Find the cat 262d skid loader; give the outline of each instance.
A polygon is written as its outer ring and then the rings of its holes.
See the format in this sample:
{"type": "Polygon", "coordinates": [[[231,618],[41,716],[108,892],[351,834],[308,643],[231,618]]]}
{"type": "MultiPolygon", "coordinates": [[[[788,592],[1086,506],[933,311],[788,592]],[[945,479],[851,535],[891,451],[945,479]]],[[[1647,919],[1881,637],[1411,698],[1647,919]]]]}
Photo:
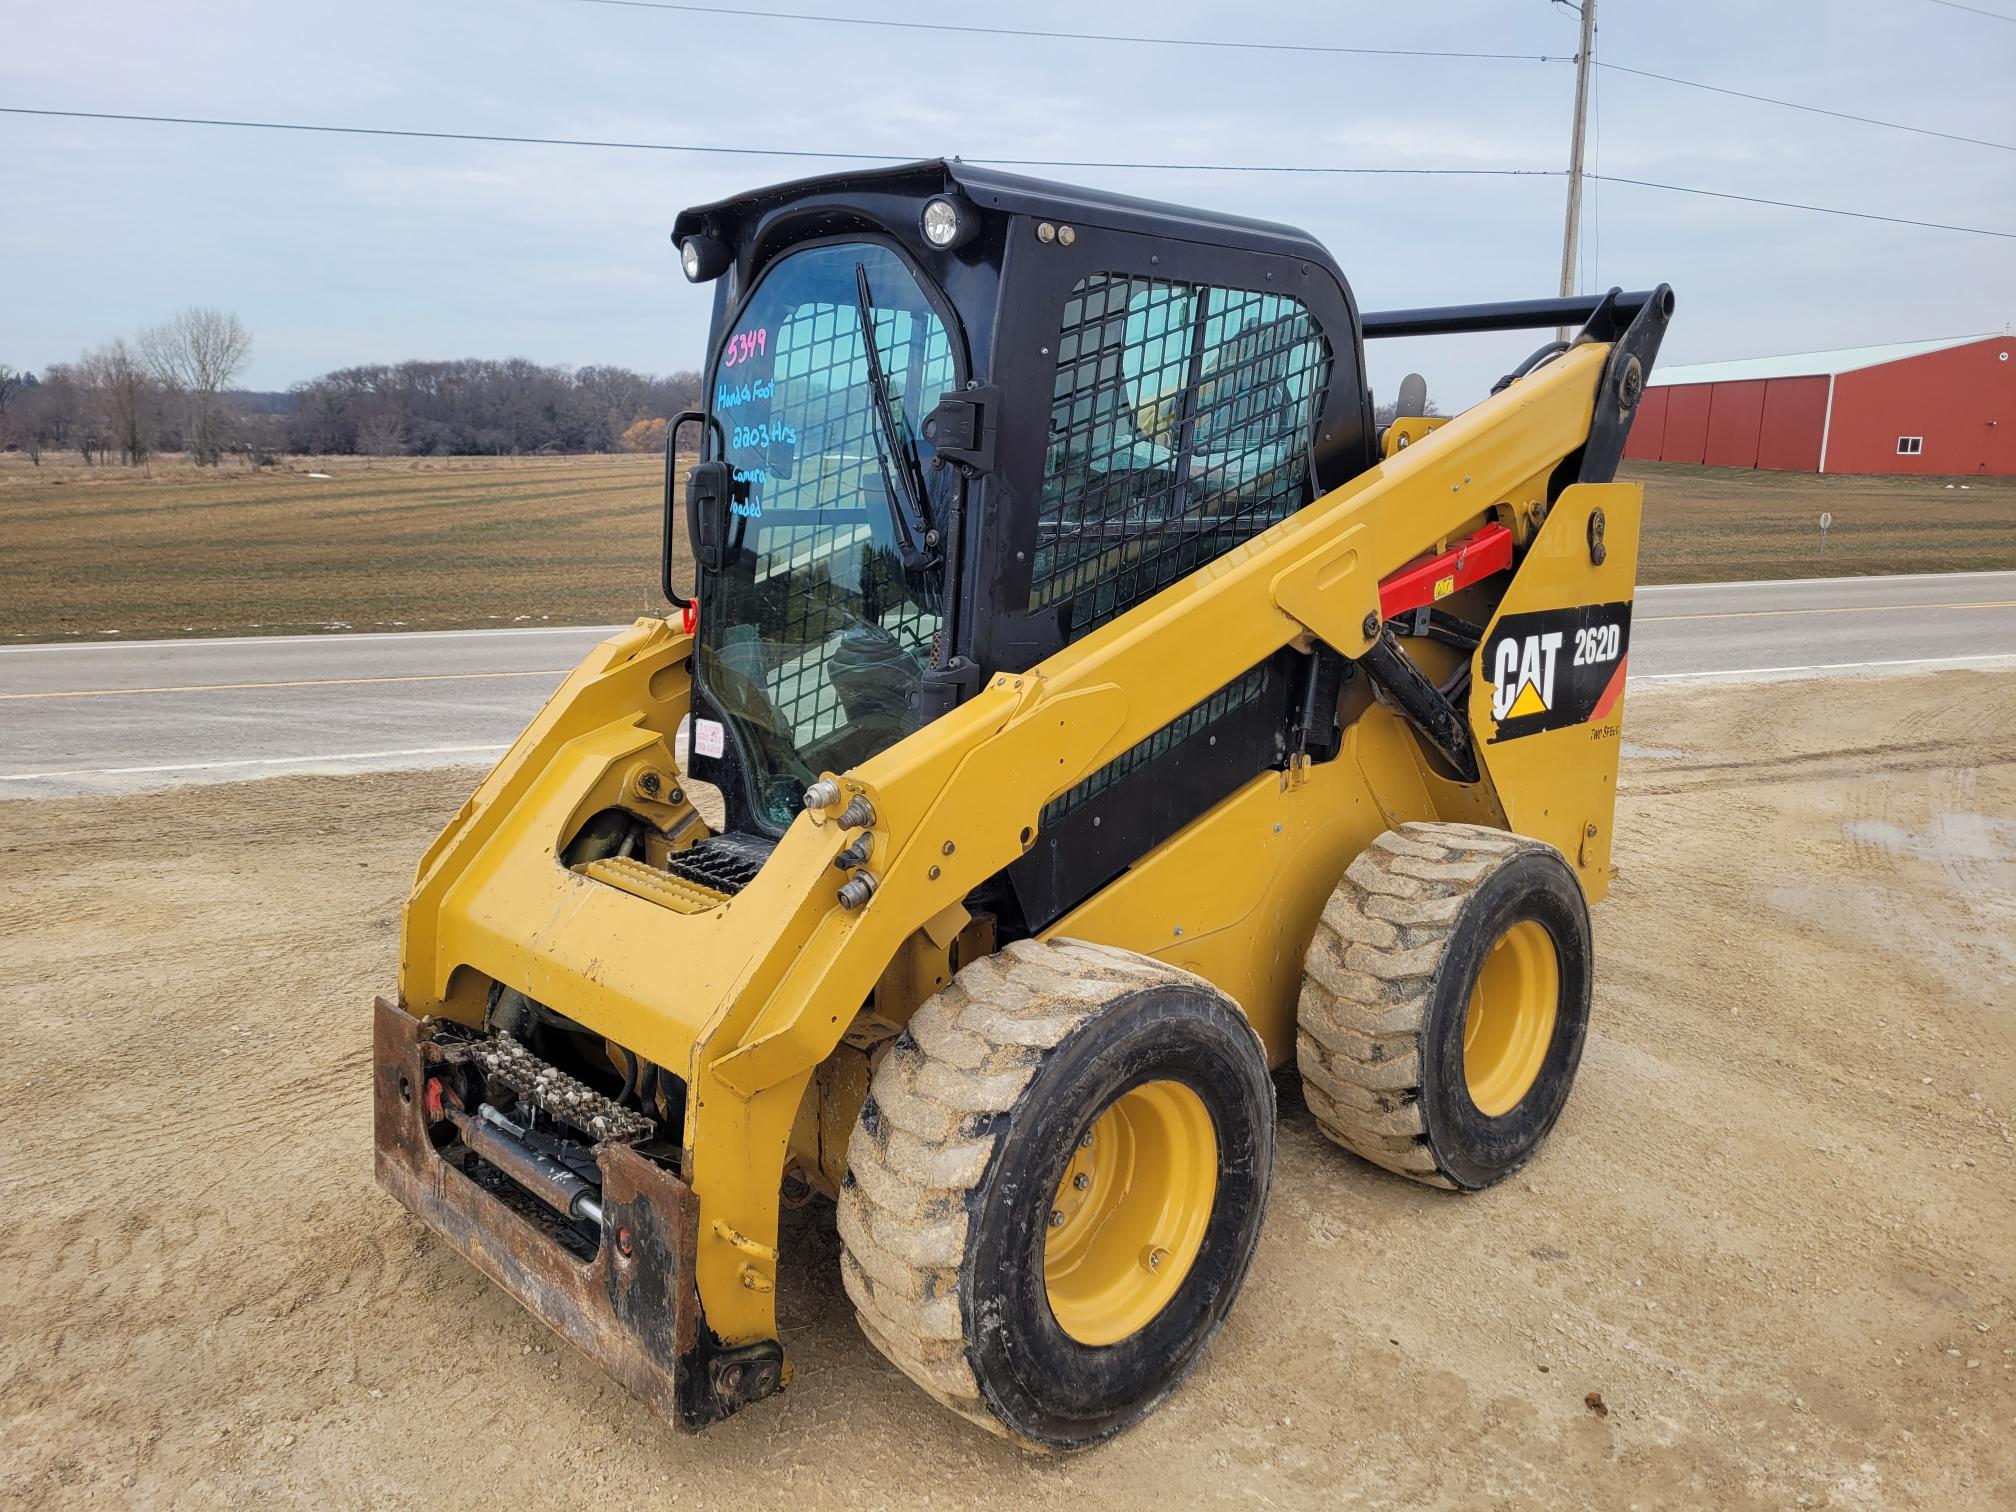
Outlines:
{"type": "Polygon", "coordinates": [[[878,1350],[950,1409],[1028,1446],[1081,1448],[1138,1421],[1196,1364],[1243,1284],[1273,1172],[1276,1069],[1295,1068],[1314,1122],[1341,1147],[1404,1178],[1466,1192],[1492,1185],[1535,1154],[1569,1096],[1592,1000],[1589,905],[1606,891],[1641,495],[1612,477],[1673,303],[1669,290],[1363,315],[1330,254],[1298,230],[935,162],[796,182],[685,211],[673,232],[687,278],[714,287],[705,411],[680,417],[667,448],[665,587],[675,611],[610,637],[573,673],[423,857],[404,915],[398,997],[375,1008],[376,1171],[383,1185],[450,1244],[674,1423],[699,1428],[783,1387],[790,1371],[776,1321],[781,1208],[834,1199],[845,1290],[878,1350]],[[1366,338],[1556,326],[1581,328],[1522,361],[1481,404],[1443,422],[1405,386],[1399,418],[1377,429],[1362,358],[1366,338]],[[698,564],[690,584],[673,558],[682,531],[698,564]]]}

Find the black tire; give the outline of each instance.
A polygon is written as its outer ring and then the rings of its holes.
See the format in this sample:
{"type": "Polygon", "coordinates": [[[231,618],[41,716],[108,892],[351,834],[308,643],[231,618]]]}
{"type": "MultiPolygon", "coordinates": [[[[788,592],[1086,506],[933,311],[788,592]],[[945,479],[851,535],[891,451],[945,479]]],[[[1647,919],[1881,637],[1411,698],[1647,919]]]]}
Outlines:
{"type": "Polygon", "coordinates": [[[838,1212],[844,1280],[864,1331],[881,1352],[945,1405],[996,1433],[1044,1451],[1086,1448],[1138,1421],[1177,1385],[1201,1357],[1240,1288],[1257,1243],[1272,1170],[1276,1107],[1263,1046],[1236,1004],[1198,977],[1126,951],[1073,941],[1022,941],[967,966],[920,1010],[880,1063],[851,1138],[838,1212]],[[1046,1289],[1044,1258],[1054,1199],[1094,1122],[1120,1099],[1174,1083],[1202,1101],[1215,1139],[1216,1173],[1194,1258],[1152,1319],[1115,1342],[1089,1346],[1061,1327],[1046,1289]]]}
{"type": "Polygon", "coordinates": [[[1327,1137],[1373,1162],[1416,1181],[1467,1191],[1488,1187],[1519,1169],[1544,1143],[1567,1101],[1586,1037],[1593,981],[1593,953],[1586,900],[1574,871],[1557,850],[1539,841],[1482,826],[1412,822],[1383,834],[1356,858],[1326,906],[1308,954],[1298,1010],[1298,1064],[1309,1106],[1327,1137]],[[1501,939],[1535,940],[1534,926],[1552,943],[1555,997],[1550,1029],[1530,1037],[1531,1080],[1508,1106],[1480,1107],[1466,1071],[1465,1028],[1481,971],[1501,939]]]}

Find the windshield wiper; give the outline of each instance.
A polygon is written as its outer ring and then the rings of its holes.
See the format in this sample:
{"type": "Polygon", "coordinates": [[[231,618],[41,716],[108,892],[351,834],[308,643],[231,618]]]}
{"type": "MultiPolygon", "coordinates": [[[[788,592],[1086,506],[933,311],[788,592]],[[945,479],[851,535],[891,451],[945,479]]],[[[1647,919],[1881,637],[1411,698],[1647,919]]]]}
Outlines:
{"type": "Polygon", "coordinates": [[[906,571],[929,571],[941,565],[941,557],[927,548],[936,544],[936,533],[931,527],[925,505],[925,486],[918,458],[900,432],[877,350],[871,293],[865,263],[856,263],[857,304],[863,339],[868,381],[885,443],[877,458],[899,538],[900,554],[906,571]]]}

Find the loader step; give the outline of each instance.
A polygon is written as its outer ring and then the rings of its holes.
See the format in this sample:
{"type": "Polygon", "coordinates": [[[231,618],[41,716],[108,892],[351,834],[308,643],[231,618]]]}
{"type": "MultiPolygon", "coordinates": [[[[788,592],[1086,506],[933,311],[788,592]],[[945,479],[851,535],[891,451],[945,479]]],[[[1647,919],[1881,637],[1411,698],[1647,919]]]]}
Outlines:
{"type": "Polygon", "coordinates": [[[756,836],[731,832],[709,837],[667,858],[666,869],[674,875],[726,895],[738,893],[753,880],[774,849],[774,842],[756,836]]]}
{"type": "Polygon", "coordinates": [[[727,901],[730,895],[657,869],[633,858],[611,857],[588,862],[576,869],[583,875],[685,914],[706,913],[727,901]]]}

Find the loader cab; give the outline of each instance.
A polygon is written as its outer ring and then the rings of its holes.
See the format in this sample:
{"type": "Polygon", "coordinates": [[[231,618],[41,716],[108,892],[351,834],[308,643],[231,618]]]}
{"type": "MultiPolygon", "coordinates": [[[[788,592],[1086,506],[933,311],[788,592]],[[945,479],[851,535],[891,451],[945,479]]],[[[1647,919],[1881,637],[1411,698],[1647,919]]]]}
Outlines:
{"type": "Polygon", "coordinates": [[[1295,229],[934,161],[794,182],[682,213],[673,232],[687,277],[714,285],[702,453],[683,500],[699,569],[691,774],[723,789],[731,829],[762,838],[782,833],[820,772],[854,767],[955,705],[992,673],[1027,669],[1372,465],[1375,445],[1357,309],[1345,280],[1321,245],[1295,229]]]}

